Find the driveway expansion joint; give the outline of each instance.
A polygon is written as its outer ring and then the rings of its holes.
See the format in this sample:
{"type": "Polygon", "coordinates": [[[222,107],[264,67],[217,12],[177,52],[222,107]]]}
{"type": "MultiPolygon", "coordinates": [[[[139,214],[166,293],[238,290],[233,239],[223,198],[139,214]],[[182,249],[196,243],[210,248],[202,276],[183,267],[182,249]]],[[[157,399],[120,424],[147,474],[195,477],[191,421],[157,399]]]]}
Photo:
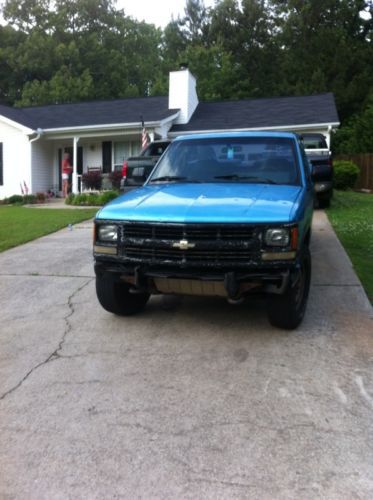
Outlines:
{"type": "Polygon", "coordinates": [[[93,280],[91,276],[87,281],[77,288],[67,299],[67,303],[69,310],[68,314],[63,318],[65,322],[65,326],[63,334],[61,339],[56,349],[43,361],[39,363],[28,371],[24,377],[14,386],[0,396],[0,401],[4,400],[6,397],[16,391],[29,377],[29,376],[39,368],[53,361],[62,357],[60,353],[66,340],[67,335],[72,331],[72,325],[70,319],[75,312],[75,310],[73,302],[73,298],[93,280]]]}
{"type": "Polygon", "coordinates": [[[18,273],[1,273],[0,271],[0,276],[7,277],[31,277],[38,278],[43,277],[64,278],[78,278],[93,279],[94,277],[93,275],[87,276],[89,275],[80,275],[58,274],[52,274],[32,273],[28,273],[24,274],[18,273]]]}

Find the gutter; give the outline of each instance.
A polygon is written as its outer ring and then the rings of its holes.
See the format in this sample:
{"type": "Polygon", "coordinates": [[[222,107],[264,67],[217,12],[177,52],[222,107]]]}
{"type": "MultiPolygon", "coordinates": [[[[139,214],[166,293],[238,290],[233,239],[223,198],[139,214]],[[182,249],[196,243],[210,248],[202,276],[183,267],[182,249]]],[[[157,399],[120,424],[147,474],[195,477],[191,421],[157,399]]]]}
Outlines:
{"type": "MultiPolygon", "coordinates": [[[[82,125],[74,127],[49,128],[44,130],[45,133],[55,133],[84,132],[100,130],[132,129],[141,129],[141,122],[139,121],[130,123],[126,122],[127,123],[100,124],[102,125],[88,125],[86,126],[82,125]]],[[[146,127],[149,128],[161,127],[161,126],[169,121],[171,121],[179,115],[177,113],[165,118],[160,121],[154,121],[144,122],[146,127]]]]}
{"type": "Polygon", "coordinates": [[[195,134],[216,133],[238,132],[257,131],[292,131],[317,128],[335,128],[339,126],[341,122],[335,122],[331,123],[307,124],[302,125],[267,127],[244,128],[236,129],[238,128],[221,129],[201,130],[175,131],[169,132],[168,136],[172,138],[183,135],[195,134]]]}

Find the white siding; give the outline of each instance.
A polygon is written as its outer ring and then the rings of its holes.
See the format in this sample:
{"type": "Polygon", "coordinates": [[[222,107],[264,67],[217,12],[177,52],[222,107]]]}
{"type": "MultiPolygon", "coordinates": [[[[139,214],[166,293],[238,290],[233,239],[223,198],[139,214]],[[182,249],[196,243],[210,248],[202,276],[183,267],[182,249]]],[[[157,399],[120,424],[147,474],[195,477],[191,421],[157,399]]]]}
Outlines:
{"type": "Polygon", "coordinates": [[[91,142],[88,144],[79,144],[83,146],[83,172],[87,171],[87,167],[102,167],[102,142],[91,142]]]}
{"type": "Polygon", "coordinates": [[[40,192],[45,192],[52,188],[55,184],[54,168],[53,147],[52,143],[41,139],[40,139],[31,143],[31,163],[32,167],[31,184],[31,190],[33,194],[40,192]]]}
{"type": "Polygon", "coordinates": [[[30,162],[30,144],[27,136],[16,128],[2,122],[0,117],[0,141],[3,145],[3,184],[0,188],[0,198],[8,197],[14,194],[21,194],[21,190],[20,183],[26,182],[30,190],[31,185],[30,162]]]}

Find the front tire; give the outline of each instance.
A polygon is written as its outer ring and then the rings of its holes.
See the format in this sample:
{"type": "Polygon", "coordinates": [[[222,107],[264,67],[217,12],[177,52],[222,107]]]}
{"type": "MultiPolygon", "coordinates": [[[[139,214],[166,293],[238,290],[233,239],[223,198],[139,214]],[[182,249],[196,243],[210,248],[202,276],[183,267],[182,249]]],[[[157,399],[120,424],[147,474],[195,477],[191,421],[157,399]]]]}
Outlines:
{"type": "Polygon", "coordinates": [[[271,324],[276,327],[289,330],[297,328],[303,319],[306,308],[310,285],[311,275],[311,255],[308,247],[306,247],[301,258],[300,267],[289,284],[287,289],[283,295],[269,295],[267,306],[268,317],[271,324]]]}
{"type": "Polygon", "coordinates": [[[322,198],[318,200],[318,206],[320,209],[329,208],[330,206],[330,198],[322,198]]]}
{"type": "Polygon", "coordinates": [[[150,295],[146,293],[131,293],[129,284],[120,282],[107,274],[102,275],[96,275],[96,291],[97,297],[102,307],[106,310],[117,315],[122,315],[126,316],[135,314],[142,311],[149,299],[150,295]]]}

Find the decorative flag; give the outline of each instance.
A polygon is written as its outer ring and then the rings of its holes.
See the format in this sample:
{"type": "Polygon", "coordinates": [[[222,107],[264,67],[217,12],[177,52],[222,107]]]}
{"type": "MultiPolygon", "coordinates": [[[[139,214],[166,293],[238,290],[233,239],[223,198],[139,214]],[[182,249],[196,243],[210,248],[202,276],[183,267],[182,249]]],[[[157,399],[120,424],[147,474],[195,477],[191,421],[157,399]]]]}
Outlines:
{"type": "Polygon", "coordinates": [[[26,194],[24,192],[24,190],[21,182],[20,185],[22,195],[26,194]]]}
{"type": "Polygon", "coordinates": [[[27,185],[25,181],[23,182],[24,186],[24,191],[27,196],[29,191],[29,190],[27,185]]]}
{"type": "Polygon", "coordinates": [[[142,135],[141,140],[142,138],[142,143],[141,145],[143,150],[148,146],[149,142],[149,137],[143,120],[141,116],[142,128],[142,135]]]}

